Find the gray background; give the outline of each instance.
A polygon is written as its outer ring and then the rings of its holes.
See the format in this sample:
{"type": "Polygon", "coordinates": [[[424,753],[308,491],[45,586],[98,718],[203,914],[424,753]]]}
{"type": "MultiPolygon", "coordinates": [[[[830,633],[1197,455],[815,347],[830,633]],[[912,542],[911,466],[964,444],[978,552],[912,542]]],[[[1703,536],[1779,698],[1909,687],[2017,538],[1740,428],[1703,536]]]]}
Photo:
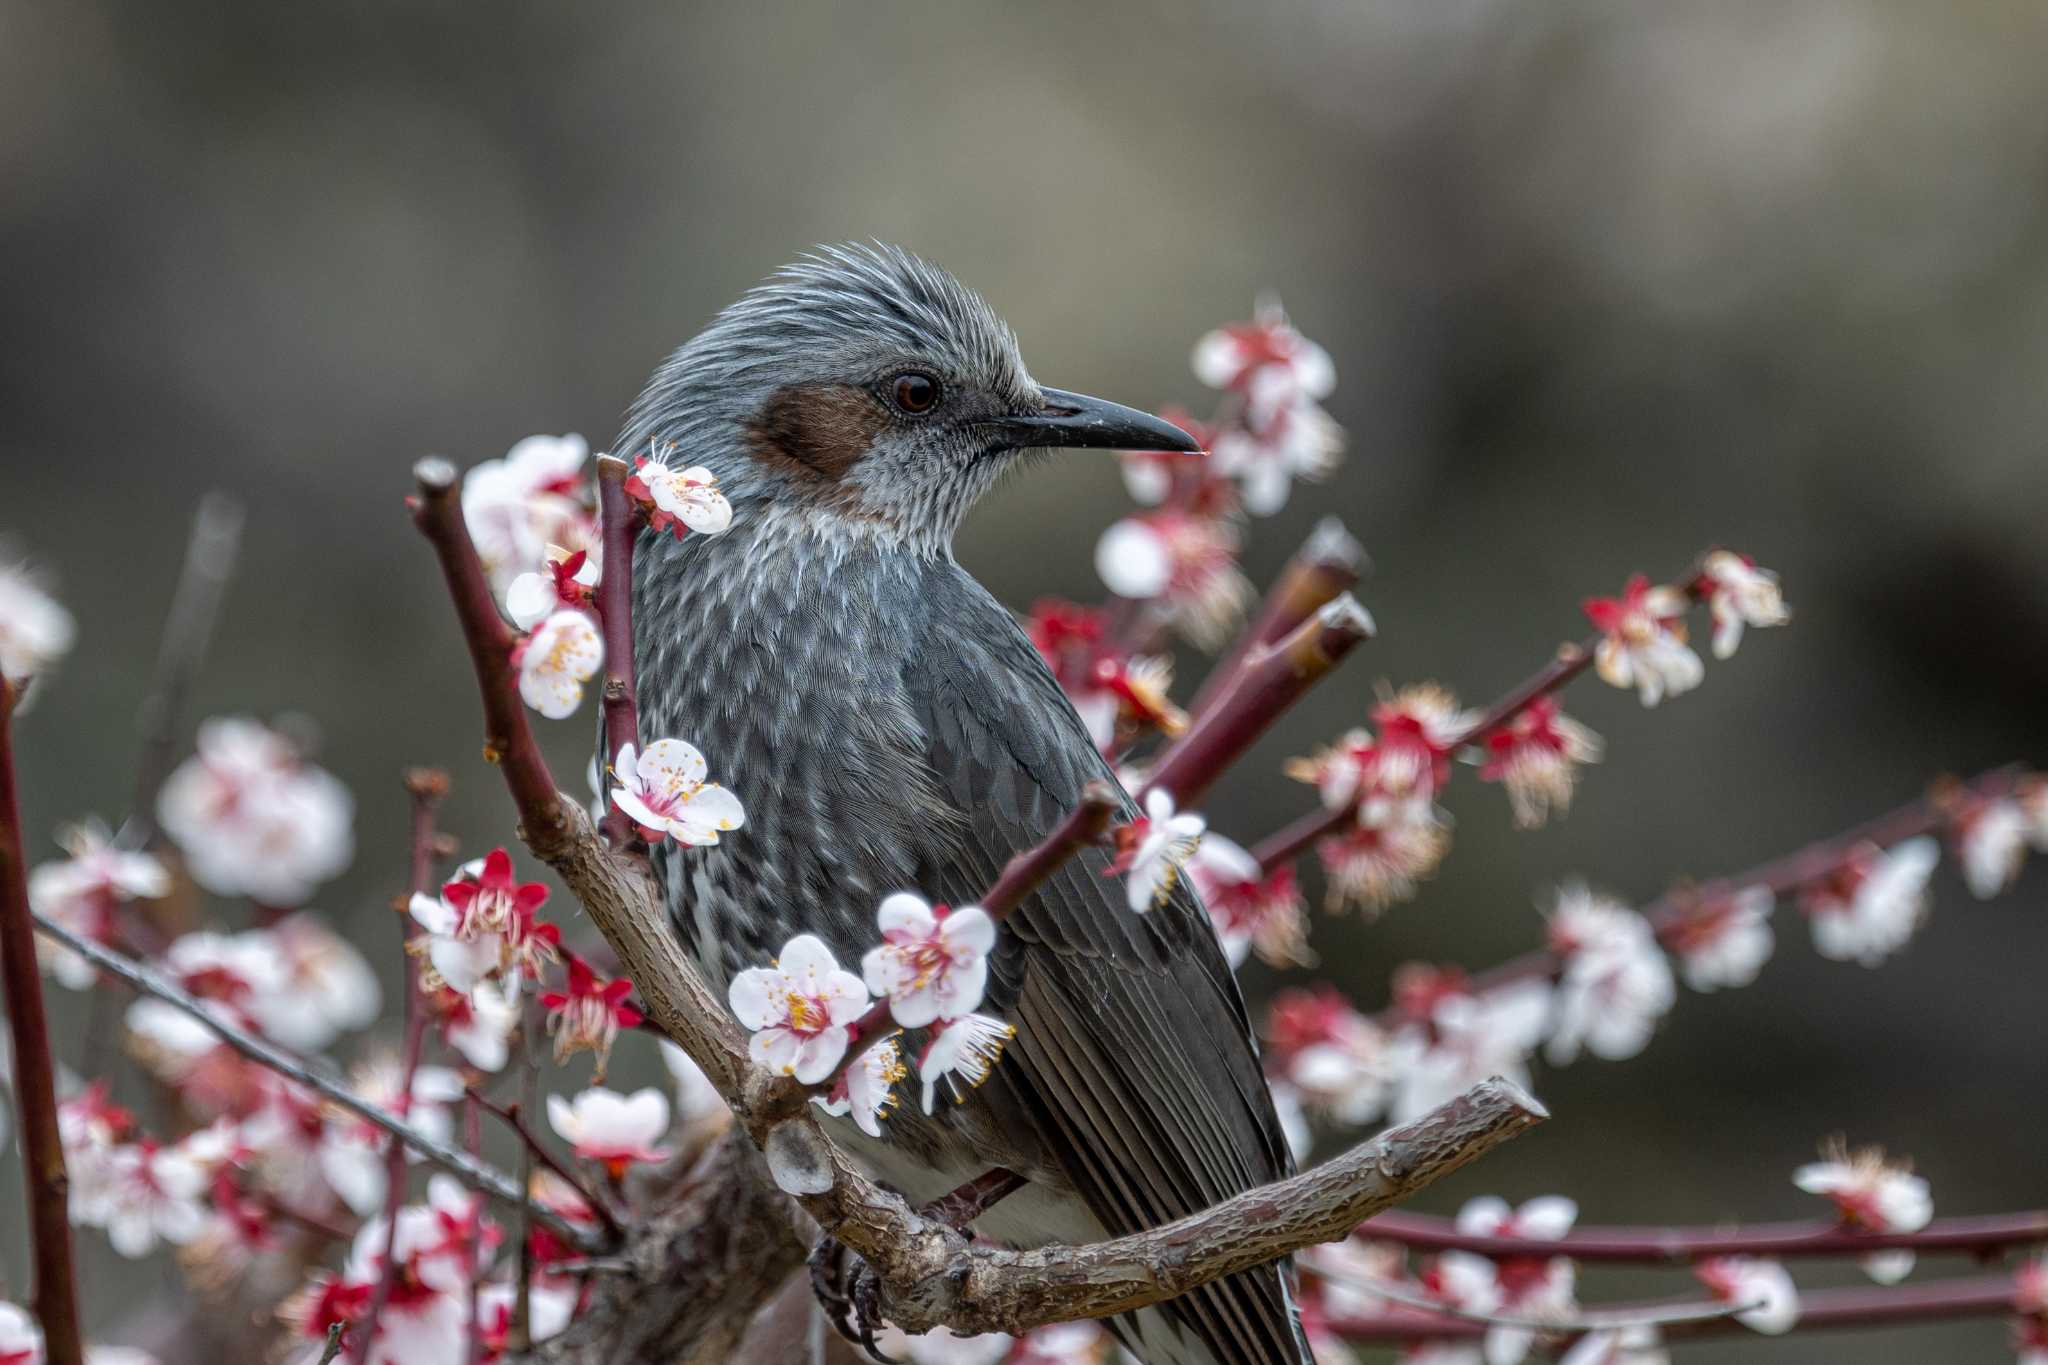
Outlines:
{"type": "MultiPolygon", "coordinates": [[[[1569,873],[1645,899],[1677,874],[1733,871],[1911,797],[1929,775],[2042,754],[2048,623],[2045,165],[2048,10],[2004,3],[1508,3],[1504,0],[1258,6],[736,7],[131,5],[77,2],[0,7],[0,528],[57,574],[83,638],[22,732],[31,827],[122,804],[131,782],[132,728],[192,502],[210,486],[245,497],[253,520],[198,711],[305,712],[360,801],[360,863],[320,901],[375,943],[402,865],[401,765],[448,763],[461,786],[449,820],[475,849],[510,835],[507,806],[477,757],[473,696],[428,557],[400,515],[408,462],[427,450],[482,460],[531,431],[582,430],[600,447],[652,364],[740,290],[814,241],[879,236],[926,253],[981,289],[1016,327],[1039,378],[1147,405],[1205,400],[1184,366],[1192,339],[1272,286],[1335,358],[1353,454],[1339,476],[1256,528],[1249,568],[1263,582],[1321,512],[1341,513],[1377,560],[1364,594],[1383,632],[1209,803],[1218,827],[1250,840],[1305,807],[1278,761],[1361,717],[1375,680],[1443,679],[1476,703],[1504,688],[1580,627],[1577,600],[1725,541],[1782,570],[1799,617],[1657,712],[1589,683],[1572,705],[1611,745],[1566,824],[1515,835],[1498,792],[1460,783],[1456,850],[1419,901],[1374,924],[1318,923],[1329,971],[1376,1004],[1394,964],[1417,956],[1485,964],[1536,940],[1535,897],[1569,873]]],[[[1980,907],[1944,871],[1934,921],[1906,956],[1876,973],[1816,960],[1795,918],[1758,987],[1682,1002],[1644,1057],[1538,1076],[1556,1121],[1428,1198],[1570,1191],[1591,1220],[1723,1220],[1811,1212],[1785,1178],[1832,1131],[1913,1153],[1946,1214],[2047,1204],[2043,873],[2032,869],[2012,896],[1980,907]]],[[[1088,550],[1122,503],[1114,467],[1078,454],[996,493],[963,531],[960,556],[1008,601],[1096,592],[1088,550]]],[[[2002,1323],[1693,1349],[1698,1360],[2006,1360],[2002,1323]]],[[[88,1234],[91,1313],[105,1327],[169,1271],[125,1269],[88,1234]]],[[[0,1265],[21,1285],[18,1190],[0,1183],[0,1265]]],[[[1683,1289],[1682,1278],[1590,1276],[1589,1296],[1683,1289]]],[[[551,732],[569,773],[588,734],[581,721],[551,732]]]]}

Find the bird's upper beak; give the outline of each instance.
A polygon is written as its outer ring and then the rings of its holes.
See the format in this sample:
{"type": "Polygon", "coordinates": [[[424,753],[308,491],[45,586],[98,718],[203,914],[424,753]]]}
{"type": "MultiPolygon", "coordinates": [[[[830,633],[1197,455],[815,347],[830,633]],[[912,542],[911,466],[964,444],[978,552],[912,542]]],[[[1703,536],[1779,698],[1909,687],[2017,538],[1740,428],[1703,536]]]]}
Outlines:
{"type": "Polygon", "coordinates": [[[1047,387],[1041,390],[1044,406],[1040,411],[997,418],[990,424],[1001,440],[1000,448],[1093,448],[1200,453],[1203,448],[1184,430],[1170,422],[1137,409],[1093,397],[1047,387]]]}

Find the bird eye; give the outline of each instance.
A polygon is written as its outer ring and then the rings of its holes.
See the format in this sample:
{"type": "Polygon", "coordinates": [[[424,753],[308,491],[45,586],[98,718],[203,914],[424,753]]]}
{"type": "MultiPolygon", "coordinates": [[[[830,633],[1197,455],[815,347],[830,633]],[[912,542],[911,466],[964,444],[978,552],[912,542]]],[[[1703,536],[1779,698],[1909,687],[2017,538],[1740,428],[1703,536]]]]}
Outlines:
{"type": "Polygon", "coordinates": [[[931,411],[939,401],[941,390],[939,382],[929,374],[917,371],[906,371],[895,376],[888,384],[895,405],[906,414],[920,415],[931,411]]]}

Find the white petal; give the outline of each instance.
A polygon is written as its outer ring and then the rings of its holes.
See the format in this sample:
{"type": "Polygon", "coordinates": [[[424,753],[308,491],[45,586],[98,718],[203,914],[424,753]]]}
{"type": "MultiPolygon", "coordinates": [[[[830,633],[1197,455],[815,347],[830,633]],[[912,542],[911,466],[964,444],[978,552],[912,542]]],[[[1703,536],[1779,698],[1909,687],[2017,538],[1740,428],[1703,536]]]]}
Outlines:
{"type": "Polygon", "coordinates": [[[1172,578],[1172,559],[1166,543],[1149,525],[1127,519],[1110,526],[1098,543],[1094,559],[1097,572],[1107,587],[1119,596],[1141,600],[1156,597],[1166,589],[1172,578]]]}

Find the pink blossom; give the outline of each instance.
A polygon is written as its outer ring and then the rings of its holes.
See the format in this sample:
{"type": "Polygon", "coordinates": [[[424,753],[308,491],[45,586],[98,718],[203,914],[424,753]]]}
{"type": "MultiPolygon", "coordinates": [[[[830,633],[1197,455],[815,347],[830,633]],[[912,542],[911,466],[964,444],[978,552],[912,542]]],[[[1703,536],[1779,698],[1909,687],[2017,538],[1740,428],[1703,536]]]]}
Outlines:
{"type": "Polygon", "coordinates": [[[1267,875],[1248,851],[1236,843],[1210,831],[1186,863],[1186,871],[1205,904],[1229,962],[1235,969],[1254,950],[1263,962],[1278,967],[1314,965],[1315,957],[1307,946],[1306,907],[1291,866],[1283,865],[1267,875]]]}
{"type": "Polygon", "coordinates": [[[1726,1256],[1707,1259],[1694,1265],[1694,1273],[1718,1301],[1732,1305],[1748,1305],[1743,1312],[1736,1314],[1737,1320],[1763,1334],[1776,1335],[1789,1331],[1797,1323],[1800,1307],[1796,1285],[1778,1261],[1740,1256],[1726,1256]]]}
{"type": "Polygon", "coordinates": [[[589,616],[579,610],[561,609],[548,617],[513,649],[521,697],[529,707],[549,719],[562,719],[574,713],[583,697],[584,684],[600,670],[604,656],[603,641],[589,616]]]}
{"type": "Polygon", "coordinates": [[[517,998],[505,989],[483,980],[466,994],[444,984],[429,994],[429,1002],[444,1039],[470,1065],[486,1072],[501,1071],[509,1057],[509,1038],[521,1021],[517,998]]]}
{"type": "Polygon", "coordinates": [[[654,1145],[669,1129],[670,1103],[658,1089],[644,1088],[628,1096],[600,1087],[590,1087],[566,1102],[560,1095],[548,1096],[547,1109],[550,1123],[557,1134],[570,1143],[579,1157],[600,1163],[617,1180],[631,1164],[663,1161],[672,1154],[669,1149],[654,1145]]]}
{"type": "Polygon", "coordinates": [[[1671,968],[1647,921],[1633,910],[1576,884],[1562,889],[1549,919],[1548,943],[1564,963],[1554,995],[1555,1017],[1547,1054],[1553,1064],[1565,1065],[1575,1058],[1582,1046],[1603,1059],[1617,1060],[1635,1056],[1646,1046],[1658,1022],[1676,1000],[1671,968]]]}
{"type": "Polygon", "coordinates": [[[1482,781],[1500,781],[1507,791],[1517,828],[1540,828],[1553,811],[1562,816],[1569,808],[1580,766],[1600,760],[1603,745],[1598,735],[1564,714],[1555,698],[1540,697],[1486,737],[1487,758],[1478,773],[1482,781]]]}
{"type": "MultiPolygon", "coordinates": [[[[1800,1166],[1792,1179],[1800,1190],[1832,1200],[1844,1224],[1877,1232],[1915,1233],[1931,1221],[1933,1213],[1930,1184],[1912,1172],[1908,1162],[1888,1162],[1881,1148],[1871,1147],[1852,1151],[1837,1140],[1822,1149],[1823,1161],[1800,1166]]],[[[1867,1274],[1881,1283],[1896,1283],[1910,1273],[1916,1257],[1909,1249],[1873,1253],[1861,1259],[1867,1274]]]]}
{"type": "Polygon", "coordinates": [[[1707,599],[1714,625],[1712,649],[1716,659],[1731,658],[1739,645],[1745,626],[1770,627],[1783,626],[1791,620],[1775,573],[1757,567],[1753,559],[1727,551],[1716,551],[1706,556],[1700,573],[1707,586],[1707,599]]]}
{"type": "Polygon", "coordinates": [[[1616,687],[1636,687],[1644,707],[1654,706],[1665,696],[1676,696],[1697,686],[1704,676],[1704,666],[1686,643],[1685,594],[1668,586],[1652,587],[1644,574],[1630,577],[1620,598],[1588,598],[1584,604],[1585,614],[1604,637],[1596,648],[1596,668],[1601,678],[1616,687]]]}
{"type": "MultiPolygon", "coordinates": [[[[154,855],[115,849],[104,826],[93,820],[60,830],[58,842],[66,849],[69,859],[40,864],[29,874],[28,891],[31,907],[84,938],[110,946],[116,937],[115,913],[119,907],[137,900],[154,900],[169,894],[172,884],[169,873],[154,855]]],[[[36,945],[40,962],[61,984],[72,990],[84,990],[96,981],[98,972],[84,956],[40,936],[36,945]]]]}
{"type": "MultiPolygon", "coordinates": [[[[1574,1311],[1575,1269],[1568,1257],[1519,1256],[1490,1259],[1450,1250],[1438,1257],[1438,1267],[1453,1283],[1468,1286],[1462,1292],[1469,1302],[1459,1304],[1469,1311],[1502,1313],[1520,1318],[1561,1318],[1574,1311]],[[1484,1286],[1490,1277],[1490,1291],[1469,1286],[1484,1286]]],[[[1554,1240],[1568,1232],[1578,1213],[1574,1202],[1560,1196],[1541,1196],[1513,1209],[1496,1197],[1487,1196],[1468,1201],[1457,1217],[1458,1231],[1472,1236],[1554,1240]]],[[[1498,1322],[1487,1329],[1485,1351],[1489,1365],[1519,1365],[1534,1344],[1534,1329],[1517,1324],[1498,1322]]]]}
{"type": "Polygon", "coordinates": [[[0,1301],[0,1365],[42,1365],[44,1358],[43,1334],[29,1313],[14,1304],[0,1301]]]}
{"type": "Polygon", "coordinates": [[[1289,990],[1276,997],[1267,1019],[1267,1064],[1290,1083],[1306,1105],[1345,1125],[1362,1125],[1378,1119],[1385,1111],[1402,1066],[1388,1036],[1332,987],[1324,986],[1311,991],[1289,990]]]}
{"type": "Polygon", "coordinates": [[[1153,603],[1167,621],[1202,649],[1222,645],[1253,595],[1250,584],[1236,565],[1241,540],[1235,527],[1221,516],[1173,508],[1123,518],[1106,530],[1096,546],[1095,567],[1106,586],[1120,597],[1153,603]]]}
{"type": "Polygon", "coordinates": [[[805,933],[789,940],[773,967],[744,969],[733,978],[729,991],[729,1004],[742,1024],[751,1031],[750,1054],[757,1064],[813,1085],[832,1075],[850,1042],[850,1028],[868,1009],[869,994],[861,978],[839,968],[829,948],[819,938],[805,933]]]}
{"type": "Polygon", "coordinates": [[[1191,363],[1196,377],[1211,387],[1243,393],[1259,417],[1303,401],[1326,398],[1335,386],[1334,367],[1327,352],[1293,328],[1276,298],[1261,298],[1251,322],[1229,325],[1202,336],[1194,350],[1191,363]]]}
{"type": "Polygon", "coordinates": [[[1418,882],[1434,873],[1448,849],[1449,834],[1433,817],[1427,820],[1354,827],[1320,839],[1315,847],[1329,882],[1325,907],[1334,913],[1355,904],[1371,915],[1415,895],[1418,882]]]}
{"type": "Polygon", "coordinates": [[[1739,987],[1752,983],[1774,950],[1776,940],[1770,922],[1776,899],[1767,886],[1752,886],[1690,906],[1679,920],[1664,930],[1663,938],[1679,961],[1688,986],[1703,993],[1721,987],[1739,987]]]}
{"type": "Polygon", "coordinates": [[[1172,665],[1168,657],[1137,657],[1119,653],[1107,647],[1103,611],[1049,598],[1035,602],[1026,624],[1027,632],[1077,710],[1097,747],[1107,752],[1153,729],[1172,737],[1186,728],[1187,715],[1171,701],[1172,665]]]}
{"type": "Polygon", "coordinates": [[[599,565],[593,548],[571,551],[549,544],[540,570],[519,574],[510,584],[504,598],[506,611],[521,630],[529,630],[562,608],[587,608],[592,605],[599,578],[599,565]]]}
{"type": "Polygon", "coordinates": [[[980,907],[933,906],[912,893],[898,892],[883,899],[877,915],[884,943],[866,954],[862,966],[867,989],[878,998],[887,998],[895,1022],[905,1028],[921,1028],[935,1021],[953,1020],[978,1008],[985,988],[988,957],[995,947],[996,925],[980,907]]]}
{"type": "Polygon", "coordinates": [[[554,1058],[559,1064],[577,1051],[589,1050],[596,1054],[595,1080],[603,1080],[610,1049],[620,1030],[638,1026],[643,1017],[640,1011],[627,1003],[634,986],[627,977],[604,979],[579,955],[565,950],[566,989],[542,993],[539,1001],[547,1013],[547,1029],[555,1038],[554,1058]]]}
{"type": "Polygon", "coordinates": [[[670,836],[684,846],[717,845],[721,834],[740,827],[746,818],[739,798],[726,788],[705,780],[709,768],[697,748],[681,740],[662,738],[637,752],[631,743],[621,746],[612,768],[621,785],[611,788],[611,802],[638,826],[644,836],[653,843],[670,836]]]}
{"type": "Polygon", "coordinates": [[[341,872],[353,855],[353,801],[346,788],[331,775],[304,760],[295,745],[273,730],[246,718],[216,718],[200,725],[196,753],[171,774],[158,797],[158,815],[166,834],[180,846],[192,876],[210,890],[223,895],[245,895],[269,906],[290,907],[304,903],[318,884],[341,872]]]}
{"type": "Polygon", "coordinates": [[[516,883],[509,853],[501,846],[442,886],[439,898],[416,894],[409,901],[410,916],[429,934],[424,951],[441,980],[458,991],[471,992],[483,978],[505,971],[537,978],[542,963],[554,960],[561,936],[557,927],[538,919],[537,910],[547,900],[548,890],[542,883],[516,883]]]}
{"type": "Polygon", "coordinates": [[[1226,428],[1216,436],[1211,459],[1216,475],[1237,479],[1246,510],[1257,516],[1273,515],[1285,506],[1294,480],[1318,482],[1335,468],[1344,450],[1343,432],[1327,413],[1311,401],[1299,400],[1274,404],[1260,418],[1248,411],[1244,425],[1226,428]]]}
{"type": "Polygon", "coordinates": [[[21,565],[0,565],[0,677],[20,686],[45,673],[71,649],[77,632],[71,613],[50,596],[34,574],[21,565]]]}
{"type": "Polygon", "coordinates": [[[1531,1084],[1528,1059],[1550,1026],[1552,987],[1542,980],[1524,980],[1474,994],[1459,973],[1412,965],[1395,973],[1395,1000],[1406,1020],[1393,1037],[1397,1081],[1389,1110],[1393,1123],[1417,1118],[1491,1076],[1500,1075],[1526,1088],[1531,1084]]]}

